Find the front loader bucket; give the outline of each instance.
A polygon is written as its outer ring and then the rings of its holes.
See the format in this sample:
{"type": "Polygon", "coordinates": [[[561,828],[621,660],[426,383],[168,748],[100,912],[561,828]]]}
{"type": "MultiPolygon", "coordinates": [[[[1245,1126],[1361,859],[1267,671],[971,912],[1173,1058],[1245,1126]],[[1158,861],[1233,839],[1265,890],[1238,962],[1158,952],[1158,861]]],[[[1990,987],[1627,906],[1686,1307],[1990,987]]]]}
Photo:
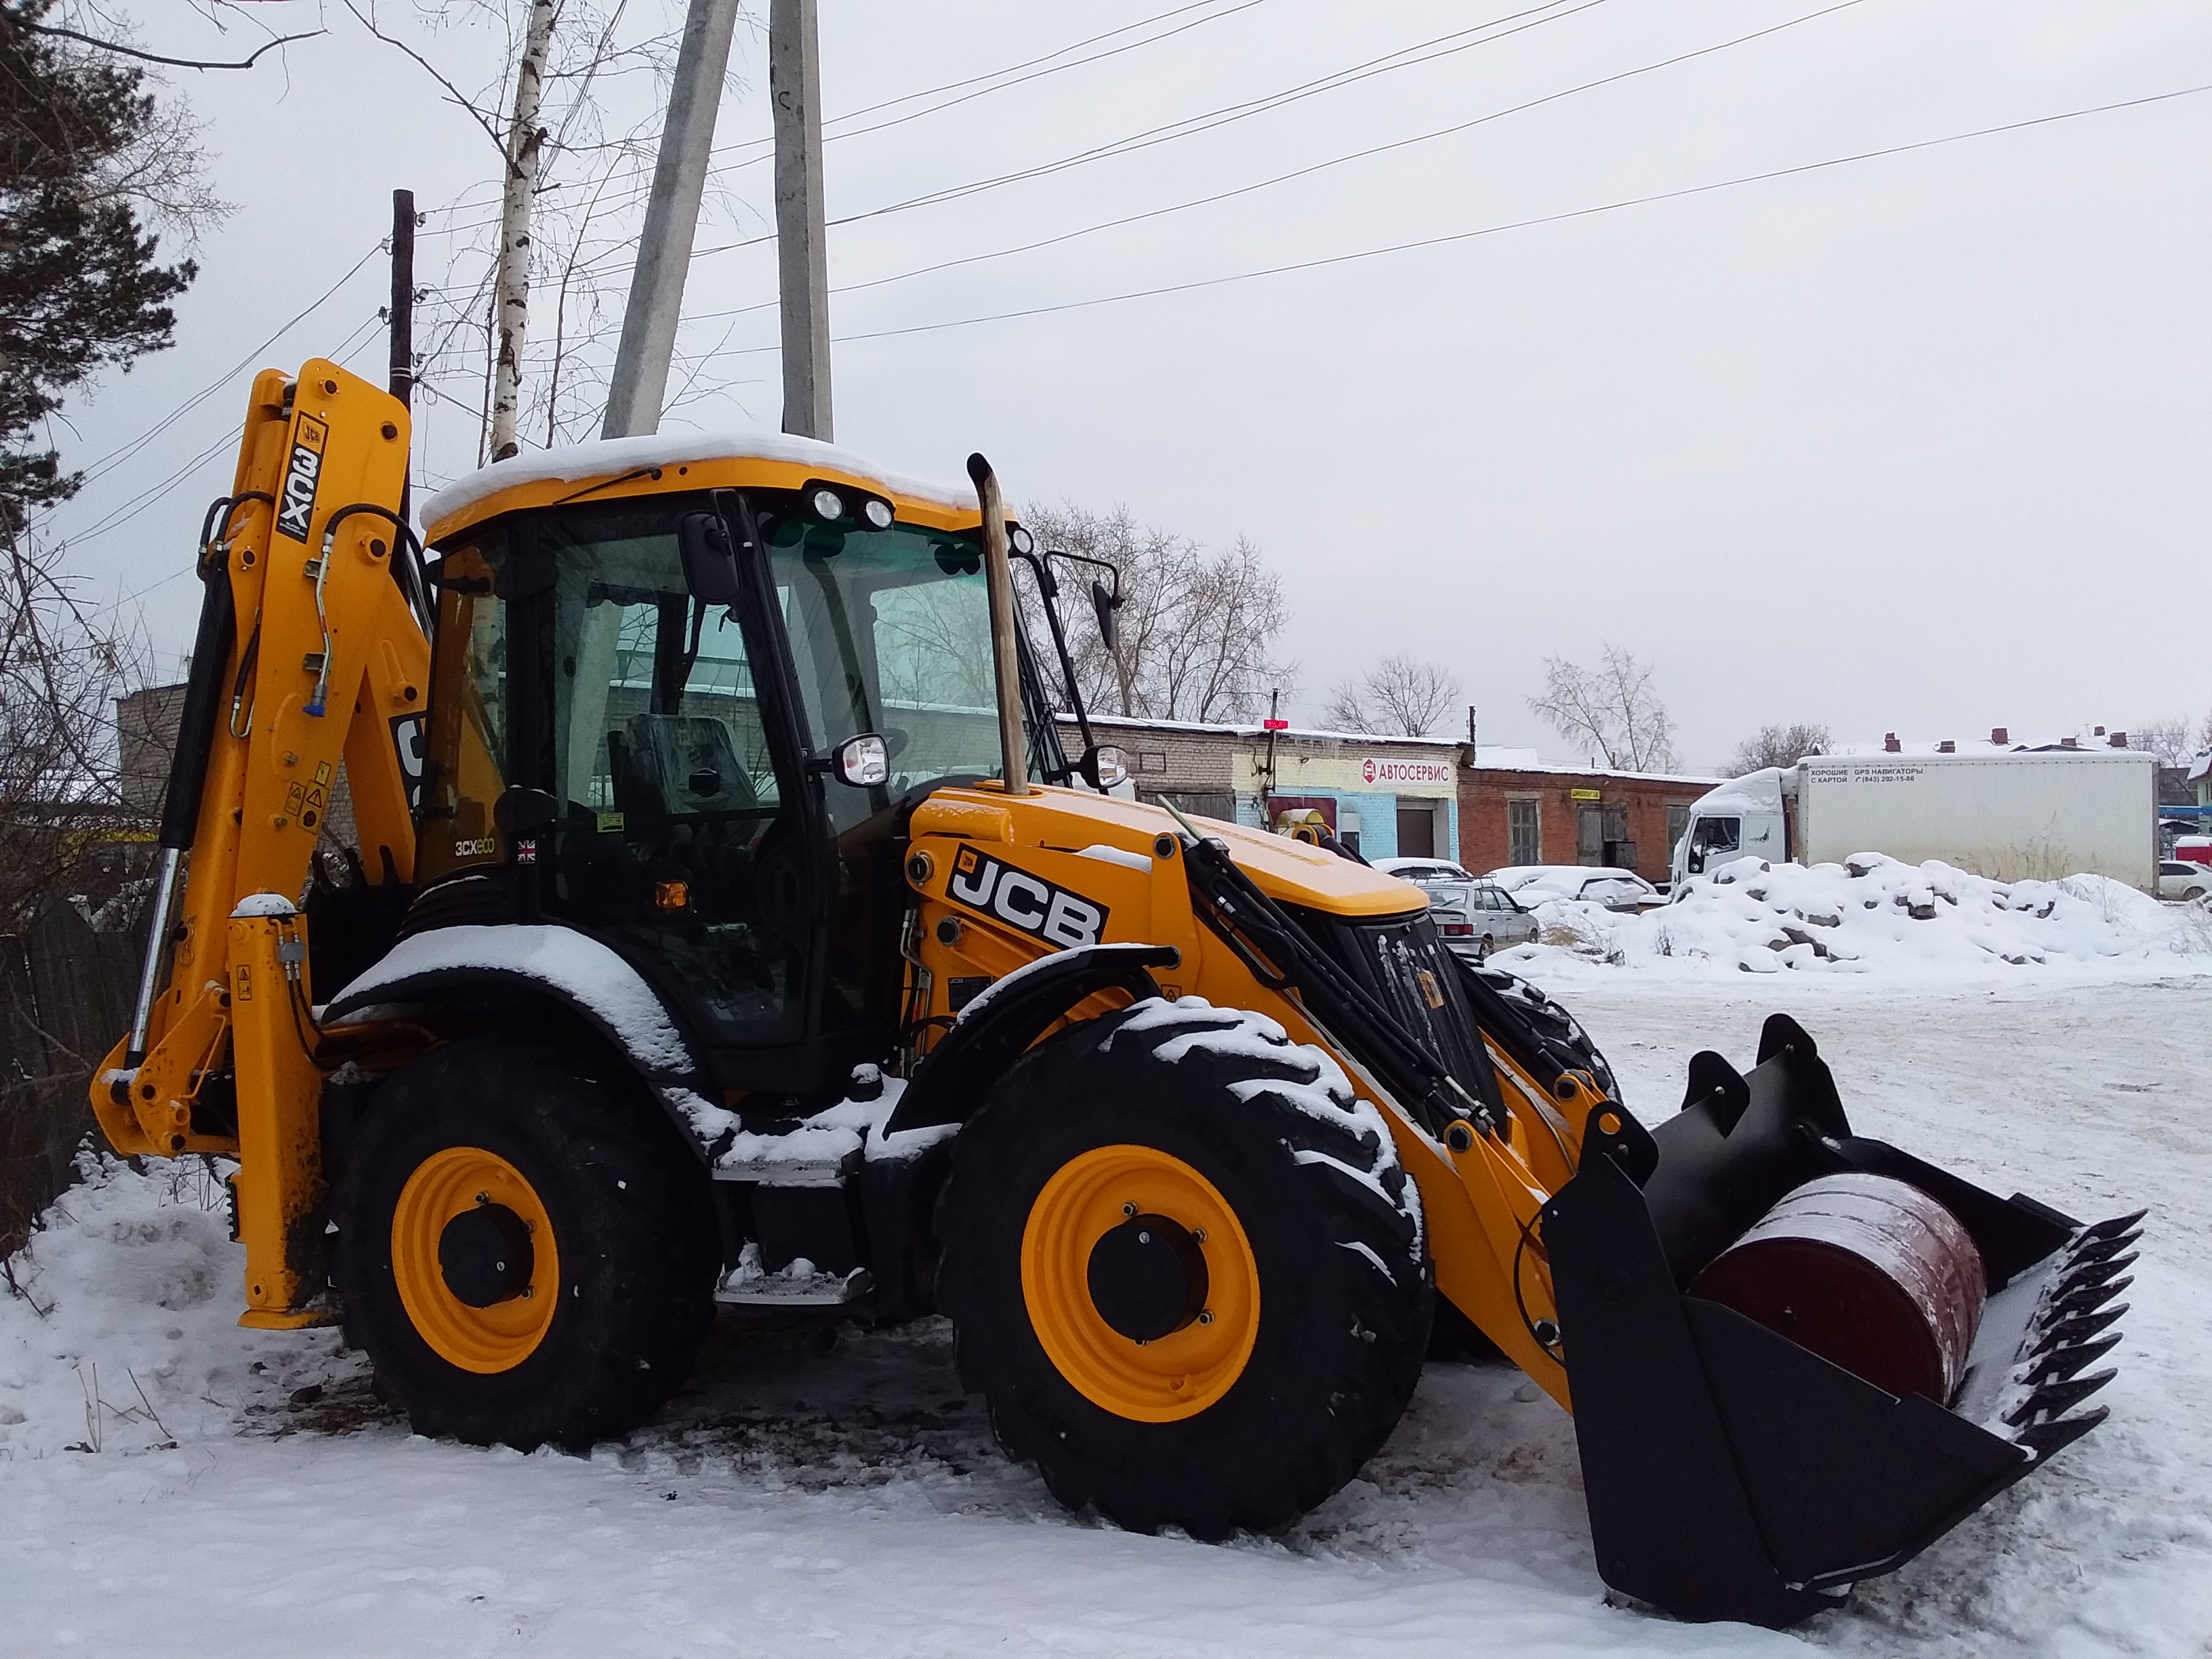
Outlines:
{"type": "Polygon", "coordinates": [[[2075,1408],[2113,1373],[2083,1371],[2118,1340],[2110,1329],[2140,1213],[2087,1227],[2024,1195],[2005,1200],[1885,1144],[1851,1134],[1826,1066],[1796,1023],[1779,1014],[1766,1022],[1756,1069],[1741,1077],[1715,1054],[1696,1057],[1684,1112],[1649,1133],[1609,1106],[1592,1111],[1578,1172],[1541,1212],[1598,1565],[1608,1586],[1687,1620],[1742,1620],[1781,1627],[1836,1603],[1851,1582],[1895,1569],[2106,1414],[2075,1408]],[[1958,1218],[1980,1253],[1990,1293],[1961,1379],[1948,1401],[1888,1393],[1729,1307],[1686,1291],[1697,1274],[1782,1198],[1812,1179],[1851,1172],[1891,1176],[1936,1198],[1958,1218]]]}

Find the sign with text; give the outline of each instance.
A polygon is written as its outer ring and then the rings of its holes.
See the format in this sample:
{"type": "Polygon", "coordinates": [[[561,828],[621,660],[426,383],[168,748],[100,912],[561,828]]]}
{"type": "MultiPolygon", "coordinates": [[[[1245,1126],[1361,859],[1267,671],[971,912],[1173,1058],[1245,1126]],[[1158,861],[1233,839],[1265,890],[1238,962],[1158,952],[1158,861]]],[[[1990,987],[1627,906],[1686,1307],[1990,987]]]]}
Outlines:
{"type": "Polygon", "coordinates": [[[1437,760],[1390,757],[1368,757],[1361,762],[1362,781],[1372,785],[1413,784],[1432,786],[1454,782],[1453,768],[1449,763],[1437,760]]]}

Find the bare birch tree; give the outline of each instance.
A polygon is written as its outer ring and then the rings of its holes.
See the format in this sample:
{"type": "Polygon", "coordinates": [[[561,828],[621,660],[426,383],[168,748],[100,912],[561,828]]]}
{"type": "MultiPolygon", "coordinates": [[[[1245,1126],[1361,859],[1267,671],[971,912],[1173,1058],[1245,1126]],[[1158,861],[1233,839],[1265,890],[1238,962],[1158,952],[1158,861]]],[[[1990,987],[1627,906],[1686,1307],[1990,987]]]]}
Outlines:
{"type": "Polygon", "coordinates": [[[490,245],[473,236],[448,243],[447,275],[419,289],[417,384],[427,403],[469,410],[478,464],[516,453],[526,427],[556,444],[598,426],[604,370],[631,262],[665,100],[660,84],[672,64],[678,33],[661,15],[644,31],[626,0],[425,0],[411,11],[386,19],[371,0],[345,0],[347,9],[373,36],[410,58],[475,125],[497,157],[499,205],[490,245]],[[460,25],[488,23],[502,40],[495,78],[486,79],[481,47],[460,36],[460,25]],[[625,130],[609,131],[611,110],[617,102],[635,118],[625,130]],[[535,323],[530,316],[536,287],[548,289],[535,323]]]}
{"type": "MultiPolygon", "coordinates": [[[[1270,691],[1292,683],[1297,665],[1281,660],[1277,653],[1288,612],[1279,579],[1255,545],[1242,537],[1227,550],[1211,553],[1188,538],[1136,522],[1123,507],[1102,514],[1065,503],[1058,507],[1030,507],[1019,517],[1040,546],[1105,559],[1120,568],[1124,603],[1116,617],[1115,642],[1110,650],[1101,638],[1089,605],[1064,567],[1061,611],[1085,704],[1097,712],[1145,718],[1221,722],[1253,720],[1265,709],[1270,691]]],[[[1034,619],[1032,589],[1024,577],[1017,582],[1034,619]]],[[[1040,621],[1031,634],[1045,638],[1040,621]]]]}
{"type": "Polygon", "coordinates": [[[532,217],[546,135],[538,120],[547,58],[557,8],[556,0],[532,0],[516,74],[513,106],[503,147],[506,163],[495,288],[498,322],[489,441],[489,459],[507,459],[520,450],[516,436],[523,349],[527,330],[532,217]]]}
{"type": "Polygon", "coordinates": [[[1672,744],[1673,722],[1652,684],[1652,667],[1623,648],[1606,643],[1598,666],[1590,669],[1558,657],[1547,657],[1545,693],[1526,700],[1528,708],[1565,738],[1611,769],[1644,771],[1668,769],[1676,763],[1672,744]]]}
{"type": "Polygon", "coordinates": [[[1333,690],[1323,717],[1334,730],[1418,737],[1431,734],[1456,705],[1462,684],[1458,677],[1443,665],[1401,653],[1388,655],[1358,678],[1340,683],[1333,690]]]}

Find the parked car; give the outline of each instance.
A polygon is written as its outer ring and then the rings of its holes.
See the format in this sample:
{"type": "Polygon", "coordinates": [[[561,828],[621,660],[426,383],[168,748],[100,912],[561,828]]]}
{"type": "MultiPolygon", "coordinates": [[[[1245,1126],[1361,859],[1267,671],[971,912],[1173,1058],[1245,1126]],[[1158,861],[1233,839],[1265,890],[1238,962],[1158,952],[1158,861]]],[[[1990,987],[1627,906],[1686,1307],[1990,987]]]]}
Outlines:
{"type": "Polygon", "coordinates": [[[1610,910],[1632,912],[1665,903],[1666,896],[1652,884],[1631,871],[1609,867],[1572,866],[1527,866],[1504,867],[1491,872],[1486,878],[1507,891],[1524,908],[1551,899],[1567,899],[1597,903],[1610,910]]]}
{"type": "Polygon", "coordinates": [[[1534,940],[1539,929],[1534,917],[1497,884],[1474,876],[1458,865],[1435,858],[1387,858],[1373,861],[1375,868],[1416,884],[1426,894],[1442,939],[1455,953],[1480,961],[1493,950],[1534,940]]]}
{"type": "Polygon", "coordinates": [[[2188,860],[2163,860],[2160,863],[2157,886],[2159,897],[2166,899],[2194,900],[2212,893],[2212,865],[2188,860]]]}

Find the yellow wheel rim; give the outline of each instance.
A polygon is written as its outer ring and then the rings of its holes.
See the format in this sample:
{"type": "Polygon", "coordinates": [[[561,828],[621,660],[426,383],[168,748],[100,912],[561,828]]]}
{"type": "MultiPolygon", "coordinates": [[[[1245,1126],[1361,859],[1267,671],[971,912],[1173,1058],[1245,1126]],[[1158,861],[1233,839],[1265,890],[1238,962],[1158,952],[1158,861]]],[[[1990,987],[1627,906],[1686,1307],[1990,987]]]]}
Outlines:
{"type": "Polygon", "coordinates": [[[509,1370],[526,1359],[540,1345],[557,1309],[560,1273],[553,1230],[543,1202],[527,1179],[505,1158],[479,1147],[457,1146],[440,1150],[417,1166],[401,1190],[393,1215],[391,1244],[394,1276],[401,1302],[415,1329],[439,1356],[460,1369],[485,1376],[509,1370]],[[449,1222],[484,1205],[504,1206],[528,1228],[532,1262],[528,1282],[518,1292],[483,1306],[471,1305],[449,1285],[441,1263],[440,1244],[449,1222]]]}
{"type": "Polygon", "coordinates": [[[1069,1161],[1048,1181],[1031,1206],[1022,1241],[1021,1276],[1027,1315],[1046,1354],[1063,1377],[1093,1403],[1125,1419],[1160,1424],[1190,1418],[1217,1402],[1241,1376],[1257,1339],[1260,1280],[1250,1243],[1231,1206],[1206,1178],[1179,1158],[1146,1146],[1118,1145],[1092,1149],[1069,1161]],[[1169,1218],[1194,1236],[1205,1261],[1207,1291],[1204,1313],[1178,1330],[1141,1344],[1110,1326],[1092,1302],[1088,1275],[1092,1251],[1107,1233],[1141,1213],[1169,1218]]]}

